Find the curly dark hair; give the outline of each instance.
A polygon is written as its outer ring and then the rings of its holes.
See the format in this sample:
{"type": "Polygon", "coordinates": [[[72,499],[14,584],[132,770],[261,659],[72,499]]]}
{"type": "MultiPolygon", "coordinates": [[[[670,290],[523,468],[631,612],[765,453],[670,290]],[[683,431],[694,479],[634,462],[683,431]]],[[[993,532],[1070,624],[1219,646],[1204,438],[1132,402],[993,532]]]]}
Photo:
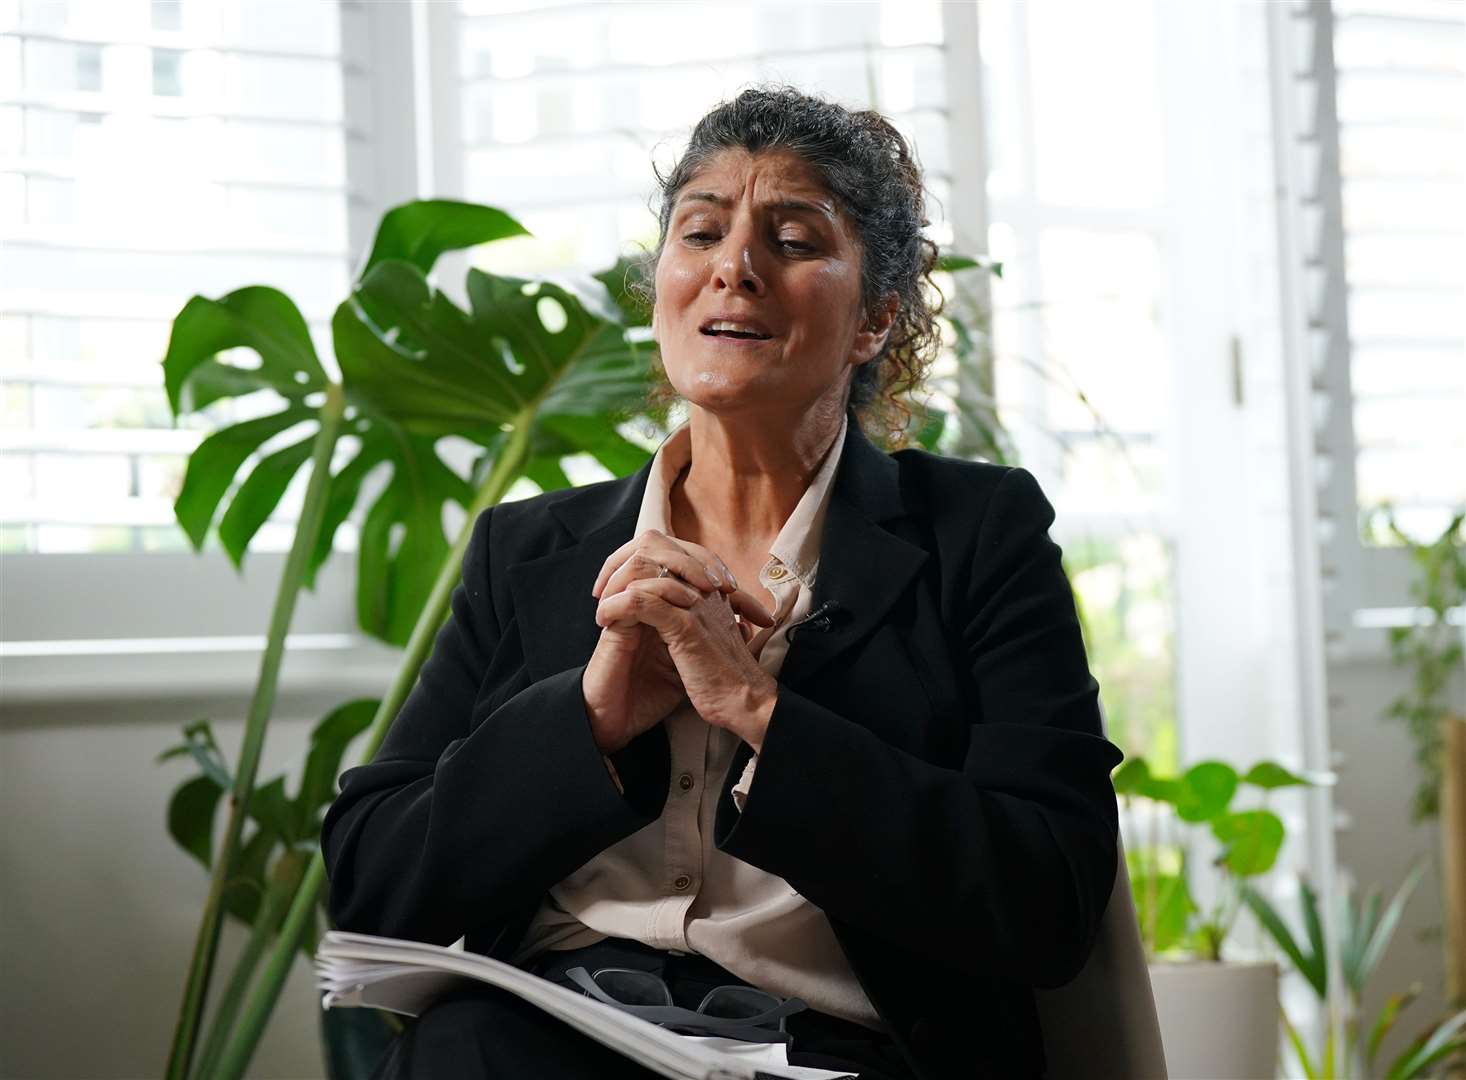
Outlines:
{"type": "MultiPolygon", "coordinates": [[[[854,369],[847,404],[862,429],[890,450],[905,446],[913,412],[905,398],[923,386],[942,339],[936,319],[946,300],[930,277],[938,257],[937,245],[921,233],[927,221],[922,173],[901,133],[875,110],[856,111],[788,85],[765,85],[745,90],[709,111],[694,127],[687,147],[666,178],[654,167],[660,189],[659,234],[656,247],[637,258],[626,287],[650,310],[654,297],[655,271],[666,241],[672,209],[679,193],[704,165],[722,151],[779,149],[796,153],[812,167],[854,228],[862,247],[861,293],[865,312],[874,311],[889,293],[897,293],[901,305],[881,353],[854,369]],[[929,304],[923,281],[937,299],[929,304]]],[[[658,356],[653,365],[654,382],[646,400],[650,411],[663,416],[677,397],[658,356]]]]}

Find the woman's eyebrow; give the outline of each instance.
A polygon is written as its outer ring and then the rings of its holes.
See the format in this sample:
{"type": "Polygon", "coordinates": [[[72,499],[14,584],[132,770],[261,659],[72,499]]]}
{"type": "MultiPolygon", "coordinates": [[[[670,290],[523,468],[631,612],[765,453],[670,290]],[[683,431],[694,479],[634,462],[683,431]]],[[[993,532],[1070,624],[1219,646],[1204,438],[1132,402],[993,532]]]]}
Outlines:
{"type": "MultiPolygon", "coordinates": [[[[826,205],[792,197],[784,197],[761,204],[766,208],[781,210],[812,212],[834,222],[835,216],[831,208],[826,205]]],[[[712,191],[691,191],[683,194],[679,200],[679,205],[685,202],[694,201],[708,202],[725,209],[731,206],[732,200],[728,197],[712,191]]]]}

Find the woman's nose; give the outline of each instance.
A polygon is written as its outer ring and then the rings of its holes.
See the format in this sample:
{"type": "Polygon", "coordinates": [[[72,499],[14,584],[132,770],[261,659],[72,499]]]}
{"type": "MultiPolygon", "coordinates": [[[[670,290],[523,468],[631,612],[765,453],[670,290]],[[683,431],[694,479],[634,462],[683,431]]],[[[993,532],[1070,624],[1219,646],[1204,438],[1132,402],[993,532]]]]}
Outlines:
{"type": "Polygon", "coordinates": [[[753,237],[751,231],[731,230],[725,237],[715,263],[715,274],[720,284],[734,290],[746,289],[756,295],[761,295],[766,287],[754,264],[753,237]]]}

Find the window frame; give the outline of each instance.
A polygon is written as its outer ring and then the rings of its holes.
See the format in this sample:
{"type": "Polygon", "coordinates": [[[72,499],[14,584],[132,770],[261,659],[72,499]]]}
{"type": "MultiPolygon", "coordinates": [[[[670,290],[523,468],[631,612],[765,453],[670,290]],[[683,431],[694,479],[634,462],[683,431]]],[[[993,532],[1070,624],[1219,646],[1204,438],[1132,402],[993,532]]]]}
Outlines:
{"type": "MultiPolygon", "coordinates": [[[[7,689],[1,713],[68,701],[164,700],[210,694],[243,694],[256,681],[270,610],[289,552],[251,551],[237,572],[212,533],[203,552],[109,553],[8,552],[0,560],[0,590],[6,598],[0,648],[0,681],[7,689]]],[[[353,273],[369,249],[380,214],[391,206],[431,190],[433,172],[423,170],[421,127],[427,89],[418,75],[426,58],[419,53],[421,4],[345,4],[339,8],[346,155],[344,192],[349,240],[348,270],[353,273]]],[[[345,692],[386,685],[398,669],[399,653],[356,628],[354,557],[340,548],[321,569],[314,590],[300,594],[279,691],[282,711],[335,687],[345,692]]],[[[369,499],[381,483],[368,481],[363,490],[369,499]]]]}

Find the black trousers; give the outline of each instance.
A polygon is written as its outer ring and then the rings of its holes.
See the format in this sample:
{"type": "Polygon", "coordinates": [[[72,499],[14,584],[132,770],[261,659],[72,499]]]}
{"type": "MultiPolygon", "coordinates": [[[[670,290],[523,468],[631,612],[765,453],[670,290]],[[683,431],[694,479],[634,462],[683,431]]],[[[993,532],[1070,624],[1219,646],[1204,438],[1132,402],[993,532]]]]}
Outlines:
{"type": "MultiPolygon", "coordinates": [[[[371,1080],[522,1080],[651,1080],[659,1076],[514,995],[486,985],[456,992],[440,1000],[415,1019],[392,1044],[371,1080]]],[[[694,1010],[713,986],[748,983],[701,955],[676,956],[627,939],[611,938],[581,949],[544,952],[525,967],[555,983],[577,989],[563,973],[568,967],[628,967],[656,972],[666,981],[676,1004],[694,1010]]],[[[787,1056],[790,1064],[856,1072],[862,1080],[913,1080],[913,1075],[889,1035],[809,1008],[786,1019],[792,1041],[787,1056]]]]}

